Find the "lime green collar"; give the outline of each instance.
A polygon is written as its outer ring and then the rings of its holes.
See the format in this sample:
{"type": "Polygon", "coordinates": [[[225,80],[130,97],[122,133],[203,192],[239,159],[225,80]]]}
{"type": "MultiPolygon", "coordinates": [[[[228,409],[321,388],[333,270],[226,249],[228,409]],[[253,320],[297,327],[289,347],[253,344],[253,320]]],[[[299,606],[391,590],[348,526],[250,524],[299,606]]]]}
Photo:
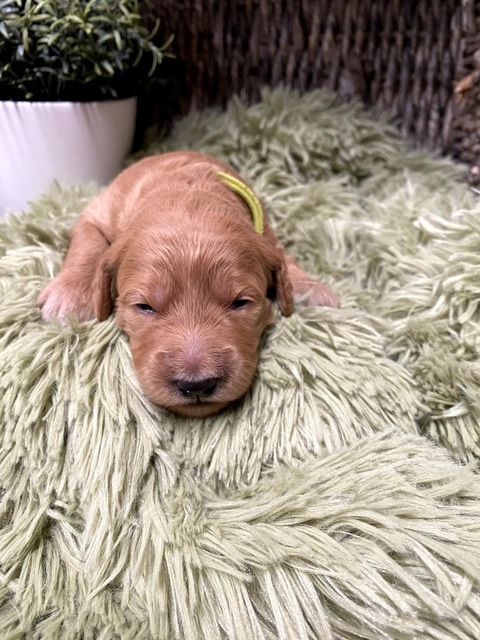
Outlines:
{"type": "Polygon", "coordinates": [[[263,234],[264,225],[262,205],[256,196],[247,185],[230,174],[219,171],[217,175],[220,177],[221,181],[232,189],[236,193],[241,196],[248,206],[251,212],[254,227],[256,232],[260,234],[263,234]]]}

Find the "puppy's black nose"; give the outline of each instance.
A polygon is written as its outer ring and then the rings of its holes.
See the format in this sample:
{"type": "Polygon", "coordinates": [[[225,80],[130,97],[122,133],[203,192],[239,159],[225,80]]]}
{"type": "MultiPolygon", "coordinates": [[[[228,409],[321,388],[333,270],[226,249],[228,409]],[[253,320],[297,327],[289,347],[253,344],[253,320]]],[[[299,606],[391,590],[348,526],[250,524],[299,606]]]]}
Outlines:
{"type": "Polygon", "coordinates": [[[207,379],[191,380],[177,380],[176,383],[177,388],[178,388],[184,397],[208,397],[213,393],[217,385],[218,379],[216,378],[205,378],[207,379]]]}

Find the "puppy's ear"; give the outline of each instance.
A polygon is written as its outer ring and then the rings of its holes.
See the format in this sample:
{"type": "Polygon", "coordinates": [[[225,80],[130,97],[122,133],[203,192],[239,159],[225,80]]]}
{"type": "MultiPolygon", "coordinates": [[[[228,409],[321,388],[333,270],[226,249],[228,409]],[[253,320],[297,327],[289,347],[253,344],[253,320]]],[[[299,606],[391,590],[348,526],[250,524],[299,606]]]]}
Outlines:
{"type": "Polygon", "coordinates": [[[281,255],[280,263],[273,272],[273,281],[275,289],[277,303],[283,315],[288,317],[294,312],[294,302],[293,287],[288,272],[287,266],[283,255],[281,255]]]}
{"type": "Polygon", "coordinates": [[[293,287],[289,275],[284,251],[281,245],[274,235],[270,227],[266,226],[264,234],[262,238],[262,250],[272,277],[271,285],[273,286],[276,301],[281,311],[284,316],[289,316],[293,313],[294,307],[294,302],[293,287]]]}
{"type": "Polygon", "coordinates": [[[92,296],[94,312],[96,317],[99,321],[104,321],[110,316],[113,310],[113,297],[112,284],[117,267],[118,251],[116,245],[111,245],[101,258],[97,266],[92,285],[92,296]]]}

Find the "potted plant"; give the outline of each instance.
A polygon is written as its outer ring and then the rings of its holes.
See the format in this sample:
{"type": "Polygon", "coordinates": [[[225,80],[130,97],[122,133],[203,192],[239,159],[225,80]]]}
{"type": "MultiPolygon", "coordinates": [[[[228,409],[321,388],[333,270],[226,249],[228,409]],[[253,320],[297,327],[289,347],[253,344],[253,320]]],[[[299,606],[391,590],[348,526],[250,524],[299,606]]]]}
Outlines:
{"type": "Polygon", "coordinates": [[[0,138],[2,146],[0,157],[0,212],[8,208],[19,209],[55,180],[65,183],[96,181],[104,185],[119,171],[125,155],[130,151],[134,133],[137,93],[158,78],[158,69],[170,41],[159,47],[153,41],[157,25],[150,29],[144,21],[150,6],[140,0],[0,0],[0,138]]]}

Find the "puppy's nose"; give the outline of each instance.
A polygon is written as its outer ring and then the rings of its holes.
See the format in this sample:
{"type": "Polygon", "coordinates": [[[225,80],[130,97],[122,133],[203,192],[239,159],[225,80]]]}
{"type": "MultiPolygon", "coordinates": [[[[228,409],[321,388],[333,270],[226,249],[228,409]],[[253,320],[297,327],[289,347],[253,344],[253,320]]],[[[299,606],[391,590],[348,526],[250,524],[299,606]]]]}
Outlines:
{"type": "Polygon", "coordinates": [[[208,397],[213,393],[217,385],[218,379],[216,378],[205,378],[207,379],[191,380],[181,379],[176,381],[176,386],[185,397],[196,396],[208,397]]]}

